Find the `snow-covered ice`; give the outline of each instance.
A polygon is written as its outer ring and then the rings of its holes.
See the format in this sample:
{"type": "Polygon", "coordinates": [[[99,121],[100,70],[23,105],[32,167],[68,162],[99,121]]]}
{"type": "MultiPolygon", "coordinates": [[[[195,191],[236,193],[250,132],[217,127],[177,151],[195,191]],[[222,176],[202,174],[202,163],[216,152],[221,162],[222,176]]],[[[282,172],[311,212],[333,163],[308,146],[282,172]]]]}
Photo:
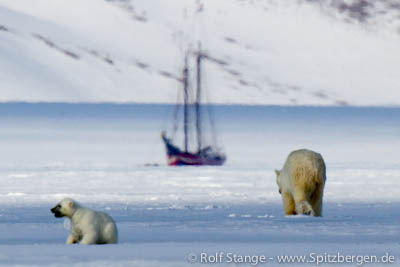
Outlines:
{"type": "MultiPolygon", "coordinates": [[[[214,106],[220,143],[228,155],[227,165],[220,167],[187,167],[177,168],[167,167],[163,147],[159,135],[160,131],[169,128],[174,106],[165,105],[71,104],[33,104],[11,103],[0,105],[0,146],[2,150],[0,158],[0,265],[7,266],[224,266],[236,266],[225,262],[219,264],[189,263],[186,257],[200,257],[200,253],[211,255],[221,252],[245,255],[267,255],[268,263],[256,266],[276,266],[279,255],[319,255],[330,254],[353,255],[400,256],[399,197],[400,162],[398,157],[400,125],[398,121],[400,108],[375,108],[214,106]],[[274,175],[273,169],[281,167],[289,151],[306,146],[323,154],[327,165],[327,181],[324,200],[324,218],[312,218],[301,216],[284,217],[274,175]],[[120,234],[120,243],[116,245],[98,246],[64,246],[69,224],[53,217],[49,210],[58,200],[66,196],[73,197],[89,207],[107,212],[116,220],[120,234]]],[[[294,266],[316,266],[310,263],[294,266]]],[[[354,263],[337,266],[358,266],[354,263]]],[[[387,266],[383,263],[370,266],[387,266]]],[[[398,266],[398,261],[390,266],[398,266]]]]}

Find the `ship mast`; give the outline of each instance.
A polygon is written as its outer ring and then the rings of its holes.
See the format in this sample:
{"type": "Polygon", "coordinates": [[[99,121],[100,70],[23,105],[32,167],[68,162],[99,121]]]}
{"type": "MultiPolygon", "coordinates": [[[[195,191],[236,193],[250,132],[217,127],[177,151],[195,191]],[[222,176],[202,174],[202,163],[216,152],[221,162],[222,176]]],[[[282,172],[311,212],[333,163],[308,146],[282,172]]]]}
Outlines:
{"type": "Polygon", "coordinates": [[[195,104],[196,116],[196,130],[197,138],[198,152],[202,151],[201,150],[202,145],[201,128],[201,104],[200,106],[201,98],[201,62],[202,56],[201,45],[199,42],[198,47],[199,45],[197,56],[197,61],[196,59],[197,65],[197,85],[196,100],[195,104]]]}
{"type": "Polygon", "coordinates": [[[188,86],[188,56],[186,53],[185,58],[185,65],[183,71],[184,99],[184,146],[185,152],[188,152],[188,120],[189,112],[188,107],[189,103],[188,86]]]}

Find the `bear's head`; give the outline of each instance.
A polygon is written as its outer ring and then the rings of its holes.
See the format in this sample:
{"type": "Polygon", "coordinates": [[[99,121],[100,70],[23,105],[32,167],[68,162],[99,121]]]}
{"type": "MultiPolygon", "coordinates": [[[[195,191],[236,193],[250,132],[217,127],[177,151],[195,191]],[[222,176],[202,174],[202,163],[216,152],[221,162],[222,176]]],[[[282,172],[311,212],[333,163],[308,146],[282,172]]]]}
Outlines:
{"type": "Polygon", "coordinates": [[[70,218],[72,217],[78,205],[73,199],[69,198],[64,198],[66,199],[62,199],[55,207],[54,206],[51,210],[55,217],[60,218],[66,216],[70,218]]]}
{"type": "Polygon", "coordinates": [[[279,194],[283,193],[282,192],[281,179],[280,177],[281,171],[277,170],[275,170],[276,178],[276,182],[278,186],[279,190],[279,194]]]}

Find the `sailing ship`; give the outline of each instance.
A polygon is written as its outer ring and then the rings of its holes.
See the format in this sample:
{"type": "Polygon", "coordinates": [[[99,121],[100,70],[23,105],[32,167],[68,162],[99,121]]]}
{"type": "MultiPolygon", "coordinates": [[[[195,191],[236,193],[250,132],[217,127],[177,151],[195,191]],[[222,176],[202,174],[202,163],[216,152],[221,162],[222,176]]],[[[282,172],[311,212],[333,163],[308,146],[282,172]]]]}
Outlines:
{"type": "MultiPolygon", "coordinates": [[[[204,135],[203,131],[205,127],[203,122],[202,109],[204,108],[201,102],[202,92],[201,62],[206,56],[205,52],[201,52],[200,45],[198,51],[195,53],[196,57],[196,87],[193,91],[189,75],[189,64],[188,64],[190,53],[186,53],[183,71],[183,78],[182,80],[183,88],[183,148],[180,148],[172,142],[172,138],[168,138],[165,131],[162,132],[161,136],[166,148],[167,158],[168,165],[172,166],[193,165],[199,166],[204,165],[211,165],[216,166],[223,165],[226,159],[225,154],[218,149],[215,140],[215,144],[211,145],[206,144],[204,140],[204,135]],[[191,136],[194,127],[194,136],[197,144],[194,149],[190,147],[189,137],[191,136]],[[194,95],[194,90],[196,94],[192,102],[189,97],[194,95]]],[[[182,106],[182,104],[177,103],[177,107],[182,106]]],[[[213,139],[216,140],[215,135],[213,139]]],[[[177,127],[175,127],[176,132],[177,127]]]]}

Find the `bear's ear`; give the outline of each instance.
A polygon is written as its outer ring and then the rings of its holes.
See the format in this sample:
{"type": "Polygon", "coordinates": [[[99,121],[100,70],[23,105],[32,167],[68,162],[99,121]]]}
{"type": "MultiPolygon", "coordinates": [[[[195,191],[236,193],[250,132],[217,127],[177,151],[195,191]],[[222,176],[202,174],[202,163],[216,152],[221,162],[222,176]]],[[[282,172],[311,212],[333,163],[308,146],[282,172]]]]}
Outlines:
{"type": "Polygon", "coordinates": [[[280,174],[280,171],[279,170],[275,170],[275,171],[277,178],[280,174]]]}
{"type": "Polygon", "coordinates": [[[69,201],[68,204],[69,208],[72,208],[74,206],[74,202],[73,201],[69,201]]]}

